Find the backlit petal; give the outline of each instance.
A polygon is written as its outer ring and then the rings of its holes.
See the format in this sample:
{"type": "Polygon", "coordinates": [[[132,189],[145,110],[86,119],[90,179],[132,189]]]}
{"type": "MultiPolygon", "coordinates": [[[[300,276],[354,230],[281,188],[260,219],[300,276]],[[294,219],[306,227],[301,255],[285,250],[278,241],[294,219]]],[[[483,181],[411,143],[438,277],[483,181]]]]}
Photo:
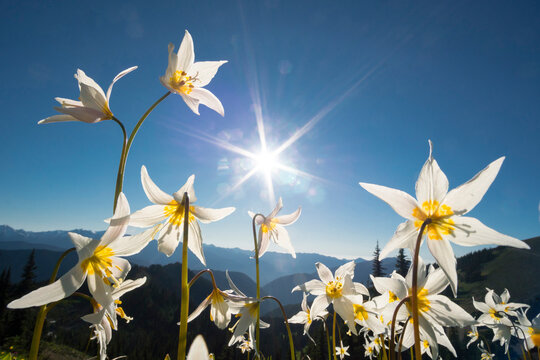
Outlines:
{"type": "Polygon", "coordinates": [[[171,195],[167,194],[160,189],[151,179],[145,166],[143,165],[141,168],[141,180],[145,193],[150,201],[156,204],[166,205],[174,199],[171,195]]]}
{"type": "Polygon", "coordinates": [[[186,360],[208,360],[209,358],[209,353],[206,344],[202,335],[198,335],[194,340],[191,345],[186,360]]]}
{"type": "MultiPolygon", "coordinates": [[[[202,264],[206,266],[206,262],[204,257],[202,243],[202,237],[200,232],[200,228],[197,221],[193,221],[189,223],[189,229],[188,248],[195,254],[202,264]]],[[[185,239],[181,240],[185,242],[185,239]]]]}
{"type": "Polygon", "coordinates": [[[134,66],[120,72],[118,75],[116,75],[109,87],[106,96],[107,102],[111,101],[110,100],[110,96],[112,91],[113,86],[115,83],[117,81],[122,78],[122,77],[135,70],[139,67],[138,66],[134,66]]]}
{"type": "Polygon", "coordinates": [[[301,207],[299,207],[296,211],[290,214],[276,217],[276,219],[280,225],[289,225],[294,223],[299,217],[301,213],[301,207]]]}
{"type": "Polygon", "coordinates": [[[82,270],[81,266],[78,264],[53,283],[35,290],[24,296],[9,303],[7,307],[12,309],[25,308],[35,306],[39,306],[63,299],[69,296],[79,289],[83,283],[86,277],[86,273],[82,270]]]}
{"type": "Polygon", "coordinates": [[[334,277],[332,273],[327,266],[319,262],[318,261],[315,265],[319,276],[323,283],[327,284],[329,282],[334,280],[334,277]]]}
{"type": "Polygon", "coordinates": [[[205,61],[194,63],[190,68],[190,72],[188,75],[196,79],[193,84],[198,87],[204,87],[210,82],[217,72],[220,66],[228,62],[226,61],[205,61]]]}
{"type": "Polygon", "coordinates": [[[431,204],[435,201],[441,203],[448,191],[448,180],[446,176],[439,167],[436,161],[432,156],[432,144],[429,140],[430,151],[429,156],[422,169],[416,184],[416,196],[419,204],[422,204],[427,201],[431,204]]]}
{"type": "Polygon", "coordinates": [[[194,62],[195,55],[194,54],[194,49],[193,40],[189,32],[186,29],[185,34],[178,51],[178,57],[177,70],[188,72],[190,68],[194,62]]]}
{"type": "Polygon", "coordinates": [[[448,205],[454,212],[462,215],[472,210],[480,201],[496,177],[505,158],[501,157],[491,163],[485,168],[474,176],[471,180],[452,190],[448,193],[444,201],[444,204],[448,205]]]}
{"type": "Polygon", "coordinates": [[[168,216],[165,212],[165,205],[150,205],[130,215],[129,224],[130,226],[141,227],[147,227],[155,225],[165,220],[168,216]]]}
{"type": "Polygon", "coordinates": [[[372,194],[378,197],[389,205],[401,216],[407,219],[412,220],[416,220],[413,215],[413,211],[418,207],[416,200],[411,196],[403,191],[383,186],[373,184],[363,183],[359,183],[363,188],[372,194]]]}
{"type": "Polygon", "coordinates": [[[203,223],[208,223],[220,220],[229,215],[236,210],[234,207],[230,207],[218,209],[205,208],[197,206],[193,206],[193,210],[192,211],[193,215],[203,223]]]}
{"type": "Polygon", "coordinates": [[[45,124],[57,122],[75,121],[79,121],[79,120],[71,115],[55,115],[48,117],[39,121],[38,124],[45,124]]]}
{"type": "Polygon", "coordinates": [[[197,199],[194,190],[193,185],[195,177],[195,175],[191,175],[187,180],[185,184],[176,192],[173,195],[175,199],[179,204],[181,203],[183,199],[184,193],[188,192],[189,201],[190,203],[194,203],[197,199]]]}
{"type": "Polygon", "coordinates": [[[428,247],[433,256],[450,281],[450,285],[455,296],[457,296],[457,287],[458,283],[456,267],[456,261],[453,250],[448,240],[444,239],[438,240],[428,240],[428,247]]]}
{"type": "Polygon", "coordinates": [[[379,258],[381,260],[385,258],[393,251],[400,248],[410,248],[413,252],[415,246],[418,234],[418,229],[414,224],[414,222],[410,220],[400,224],[397,229],[393,236],[390,240],[384,247],[381,251],[379,258]]]}
{"type": "MultiPolygon", "coordinates": [[[[193,88],[189,95],[193,99],[197,100],[198,104],[202,104],[215,111],[222,116],[224,116],[224,109],[222,104],[218,98],[212,93],[208,90],[203,88],[193,88]]],[[[196,112],[198,114],[198,107],[196,112]]]]}

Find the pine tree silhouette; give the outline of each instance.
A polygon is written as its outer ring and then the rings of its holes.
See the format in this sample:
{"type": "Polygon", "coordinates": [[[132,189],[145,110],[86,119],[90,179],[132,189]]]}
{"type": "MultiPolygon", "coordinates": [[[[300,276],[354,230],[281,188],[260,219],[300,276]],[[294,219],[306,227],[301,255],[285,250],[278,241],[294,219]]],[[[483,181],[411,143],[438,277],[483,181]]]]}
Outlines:
{"type": "Polygon", "coordinates": [[[381,277],[385,275],[384,273],[384,269],[381,262],[379,258],[380,256],[380,248],[377,240],[376,248],[373,254],[372,267],[372,275],[375,277],[381,277]]]}
{"type": "Polygon", "coordinates": [[[406,275],[409,269],[411,263],[406,256],[403,248],[401,248],[398,254],[396,259],[396,263],[395,267],[397,272],[398,273],[403,276],[407,276],[406,275]]]}

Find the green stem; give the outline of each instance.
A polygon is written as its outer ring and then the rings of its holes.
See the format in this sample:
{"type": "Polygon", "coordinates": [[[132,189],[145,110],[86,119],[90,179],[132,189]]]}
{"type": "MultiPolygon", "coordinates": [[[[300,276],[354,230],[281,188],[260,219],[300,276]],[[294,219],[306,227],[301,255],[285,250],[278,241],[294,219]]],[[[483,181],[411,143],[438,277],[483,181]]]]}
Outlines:
{"type": "MultiPolygon", "coordinates": [[[[42,332],[48,310],[49,309],[48,304],[44,304],[46,305],[41,306],[37,315],[29,354],[29,360],[37,360],[42,332]]],[[[62,253],[57,262],[49,280],[49,284],[52,284],[56,279],[57,274],[59,270],[61,263],[66,256],[71,252],[75,250],[75,248],[71,248],[62,253]]]]}
{"type": "Polygon", "coordinates": [[[213,286],[213,288],[217,289],[217,287],[213,273],[210,269],[203,269],[192,278],[189,282],[188,286],[191,288],[191,287],[200,276],[207,272],[210,274],[212,280],[213,286]]]}
{"type": "Polygon", "coordinates": [[[382,350],[384,360],[388,360],[388,356],[386,350],[384,342],[384,338],[382,334],[378,336],[381,342],[381,346],[383,351],[382,350]]]}
{"type": "Polygon", "coordinates": [[[392,317],[391,326],[391,337],[389,345],[390,347],[389,351],[390,353],[390,359],[393,360],[395,359],[395,327],[397,316],[397,314],[402,305],[406,302],[410,301],[410,297],[408,296],[407,296],[399,302],[395,309],[392,317]]]}
{"type": "MultiPolygon", "coordinates": [[[[116,188],[115,193],[115,199],[114,208],[116,208],[116,201],[123,187],[123,181],[128,154],[134,139],[139,129],[142,125],[145,120],[158,104],[171,94],[171,92],[167,92],[166,94],[161,97],[153,104],[150,107],[143,115],[139,120],[134,128],[131,133],[126,144],[124,136],[124,145],[123,150],[121,156],[117,178],[116,188]]],[[[122,128],[125,135],[125,129],[118,120],[117,122],[122,128]]],[[[113,118],[114,121],[116,118],[113,118]]]]}
{"type": "Polygon", "coordinates": [[[478,331],[478,335],[483,339],[485,344],[486,344],[488,352],[491,354],[491,351],[488,340],[478,331]]]}
{"type": "Polygon", "coordinates": [[[271,299],[275,301],[279,306],[283,315],[288,335],[290,348],[291,360],[295,360],[295,354],[293,340],[292,335],[288,321],[288,319],[286,315],[284,307],[278,299],[272,296],[266,296],[261,299],[263,300],[267,299],[271,299]]]}
{"type": "Polygon", "coordinates": [[[413,261],[413,265],[411,297],[412,318],[413,324],[415,345],[414,343],[415,356],[418,360],[422,358],[421,351],[421,347],[419,327],[419,321],[418,298],[418,270],[419,254],[422,236],[427,225],[431,224],[431,219],[427,218],[422,224],[417,239],[416,243],[414,256],[413,261]]]}
{"type": "Polygon", "coordinates": [[[189,297],[188,274],[188,239],[189,217],[189,198],[187,192],[184,192],[182,203],[184,207],[184,218],[182,257],[181,284],[181,301],[180,324],[179,334],[178,355],[177,360],[183,360],[186,358],[187,329],[188,322],[187,322],[189,307],[189,297]]]}
{"type": "Polygon", "coordinates": [[[259,248],[257,238],[255,221],[258,216],[262,216],[264,219],[264,215],[258,213],[253,216],[252,223],[252,227],[254,243],[255,254],[256,272],[256,297],[259,302],[258,302],[256,318],[256,327],[255,332],[256,338],[255,343],[256,353],[260,355],[260,348],[259,344],[260,336],[260,281],[259,258],[259,248]]]}
{"type": "Polygon", "coordinates": [[[410,316],[405,323],[402,330],[398,346],[398,356],[399,360],[402,360],[402,344],[406,328],[410,321],[410,316]]]}
{"type": "Polygon", "coordinates": [[[118,170],[116,183],[114,203],[113,206],[113,214],[116,209],[117,200],[119,195],[122,190],[123,186],[123,179],[125,162],[124,160],[126,151],[127,143],[127,135],[126,130],[122,122],[113,116],[112,120],[116,122],[120,127],[122,131],[123,135],[123,139],[121,155],[118,170]]]}
{"type": "Polygon", "coordinates": [[[324,320],[324,326],[326,333],[327,342],[328,354],[328,360],[331,360],[331,352],[330,341],[330,337],[328,327],[326,323],[326,320],[324,320]]]}
{"type": "Polygon", "coordinates": [[[410,356],[411,360],[414,360],[414,350],[412,346],[410,348],[410,356]]]}
{"type": "Polygon", "coordinates": [[[333,325],[332,342],[332,348],[333,356],[334,360],[337,360],[336,349],[335,335],[336,331],[336,312],[334,311],[333,321],[333,325]]]}

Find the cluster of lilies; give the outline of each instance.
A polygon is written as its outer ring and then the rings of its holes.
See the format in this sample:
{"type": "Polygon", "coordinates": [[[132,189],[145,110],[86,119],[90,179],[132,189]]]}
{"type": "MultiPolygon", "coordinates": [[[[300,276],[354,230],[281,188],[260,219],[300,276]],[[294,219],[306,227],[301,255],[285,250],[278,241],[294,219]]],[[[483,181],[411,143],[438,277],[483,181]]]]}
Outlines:
{"type": "MultiPolygon", "coordinates": [[[[402,191],[374,184],[359,183],[364,189],[386,202],[405,219],[380,254],[382,258],[399,248],[409,248],[413,257],[412,266],[405,277],[395,272],[388,277],[370,277],[378,295],[371,297],[365,285],[353,281],[355,262],[346,263],[333,272],[322,263],[315,264],[320,279],[314,279],[291,289],[303,292],[302,311],[288,319],[279,300],[271,296],[260,297],[259,259],[267,250],[271,240],[295,257],[295,252],[285,226],[294,223],[301,215],[301,208],[290,214],[277,216],[283,205],[281,198],[268,216],[251,212],[257,284],[256,296],[248,296],[235,285],[227,273],[230,289],[218,289],[211,270],[203,270],[188,282],[188,249],[205,265],[200,224],[221,220],[234,212],[235,208],[210,209],[195,205],[194,174],[173,194],[164,193],[153,181],[144,165],[141,169],[141,183],[151,205],[132,213],[127,199],[122,191],[125,166],[135,135],[152,110],[171,93],[179,94],[191,110],[197,114],[200,103],[224,116],[224,108],[217,97],[205,88],[226,61],[195,62],[192,37],[187,30],[178,51],[170,43],[168,66],[160,81],[168,90],[142,116],[128,137],[124,125],[112,112],[109,104],[114,83],[138,67],[131,67],[118,74],[106,92],[80,69],[75,75],[80,89],[80,100],[56,98],[62,107],[55,108],[60,114],[41,120],[40,124],[69,121],[91,123],[112,120],[120,126],[124,136],[116,184],[113,216],[105,221],[110,225],[100,239],[93,239],[74,233],[68,233],[75,247],[62,254],[49,284],[7,304],[12,309],[40,306],[29,358],[37,360],[41,334],[47,313],[61,300],[73,295],[83,297],[91,303],[94,312],[82,317],[93,329],[101,360],[107,359],[107,345],[117,327],[118,319],[132,320],[121,307],[123,295],[143,285],[147,278],[126,279],[132,265],[125,258],[138,253],[155,239],[159,251],[170,257],[182,243],[182,295],[180,308],[178,360],[186,359],[188,324],[210,306],[210,318],[218,328],[232,330],[229,346],[236,346],[244,353],[254,351],[255,357],[263,358],[260,348],[260,329],[270,327],[260,317],[260,302],[267,300],[276,301],[282,310],[288,334],[291,360],[296,356],[289,323],[304,325],[304,334],[309,337],[309,329],[313,321],[324,320],[333,313],[332,341],[333,359],[350,355],[339,334],[340,342],[336,347],[336,320],[338,315],[347,327],[349,335],[364,336],[365,356],[394,359],[408,348],[417,360],[425,353],[434,359],[439,358],[439,345],[457,355],[445,332],[445,327],[470,327],[471,343],[479,339],[478,326],[486,326],[494,331],[494,340],[505,344],[507,353],[512,335],[521,340],[524,351],[540,346],[540,317],[529,321],[526,316],[527,304],[510,303],[507,290],[500,296],[489,290],[483,303],[474,301],[474,306],[484,314],[477,320],[441,293],[449,286],[456,297],[458,286],[456,262],[451,243],[466,246],[495,244],[527,249],[528,245],[520,240],[499,233],[466,214],[478,204],[498,173],[504,158],[497,159],[463,185],[448,192],[448,180],[432,156],[432,145],[416,184],[416,199],[402,191]],[[212,277],[213,289],[203,302],[189,315],[189,287],[206,271],[212,277]],[[77,251],[78,263],[57,280],[56,275],[61,261],[70,251],[77,251]],[[437,264],[427,266],[418,254],[424,240],[437,264]],[[138,234],[126,236],[128,226],[145,229],[138,234]],[[78,291],[86,280],[91,297],[78,291]],[[233,313],[238,321],[229,327],[233,313]],[[308,296],[315,296],[309,307],[308,296]]],[[[202,336],[197,336],[191,345],[187,360],[212,359],[202,336]]],[[[488,343],[483,340],[478,344],[483,359],[492,358],[488,343]]]]}

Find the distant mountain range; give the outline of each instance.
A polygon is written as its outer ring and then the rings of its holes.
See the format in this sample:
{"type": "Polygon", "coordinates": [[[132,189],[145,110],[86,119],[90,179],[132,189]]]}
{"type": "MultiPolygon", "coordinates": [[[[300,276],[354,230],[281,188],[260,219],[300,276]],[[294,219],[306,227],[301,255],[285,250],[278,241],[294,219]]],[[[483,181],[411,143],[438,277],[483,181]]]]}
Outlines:
{"type": "MultiPolygon", "coordinates": [[[[17,263],[4,254],[4,250],[22,250],[35,249],[39,250],[37,258],[43,256],[48,259],[49,253],[42,251],[63,251],[73,246],[66,231],[59,230],[55,231],[33,232],[22,230],[16,230],[6,225],[0,225],[0,257],[3,266],[11,265],[13,277],[17,282],[25,262],[16,255],[17,263]]],[[[319,254],[311,253],[297,253],[296,260],[286,253],[267,252],[260,260],[260,270],[261,284],[265,285],[281,277],[301,273],[311,274],[315,271],[314,264],[319,261],[331,268],[335,268],[349,261],[319,254]]],[[[225,248],[205,244],[203,245],[207,266],[214,270],[242,272],[255,280],[255,265],[252,251],[244,250],[237,248],[225,248]]],[[[144,266],[155,264],[164,265],[179,262],[181,256],[179,251],[169,258],[157,251],[157,242],[152,242],[140,253],[130,258],[130,262],[144,266]]],[[[205,268],[195,256],[190,251],[188,260],[190,269],[195,270],[200,270],[205,268]]],[[[104,233],[78,229],[70,231],[92,238],[99,238],[104,233]]],[[[365,263],[368,268],[371,262],[357,258],[356,263],[365,263]]]]}

